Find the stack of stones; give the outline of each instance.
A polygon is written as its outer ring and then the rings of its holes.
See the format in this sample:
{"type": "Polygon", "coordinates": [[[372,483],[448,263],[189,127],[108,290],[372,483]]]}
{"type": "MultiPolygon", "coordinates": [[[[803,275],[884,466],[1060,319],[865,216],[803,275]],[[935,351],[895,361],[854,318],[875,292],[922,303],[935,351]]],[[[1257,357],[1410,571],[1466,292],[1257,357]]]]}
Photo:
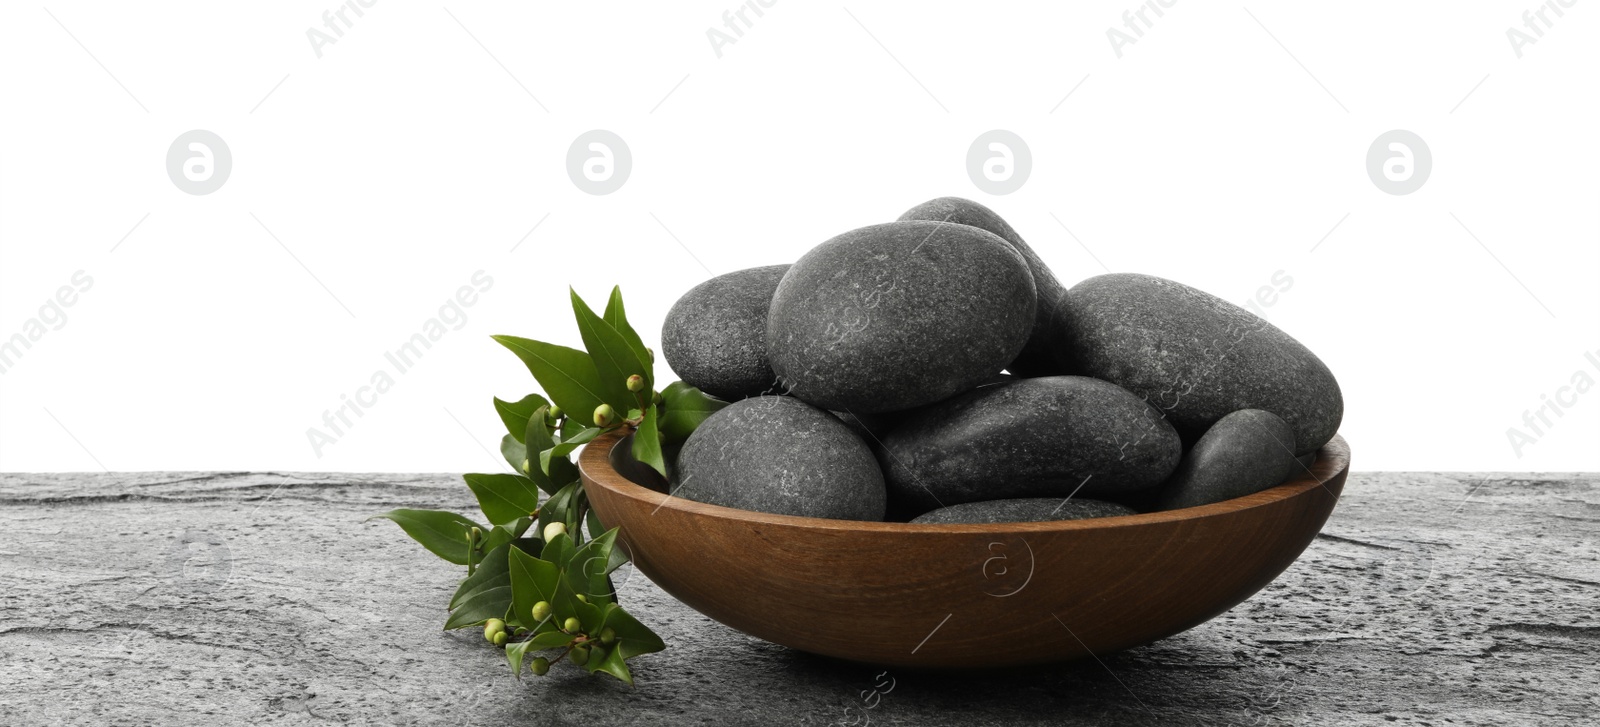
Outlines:
{"type": "Polygon", "coordinates": [[[1268,489],[1301,472],[1336,432],[1343,414],[1342,394],[1330,370],[1298,341],[1244,309],[1178,282],[1129,272],[1094,276],[1066,289],[1018,234],[994,212],[968,199],[941,198],[914,207],[894,222],[855,229],[822,243],[794,263],[737,271],[710,279],[687,292],[668,313],[662,333],[663,354],[680,379],[731,404],[706,420],[685,443],[673,466],[672,492],[687,499],[762,512],[839,519],[955,523],[1036,521],[1112,516],[1209,504],[1268,489]]]}

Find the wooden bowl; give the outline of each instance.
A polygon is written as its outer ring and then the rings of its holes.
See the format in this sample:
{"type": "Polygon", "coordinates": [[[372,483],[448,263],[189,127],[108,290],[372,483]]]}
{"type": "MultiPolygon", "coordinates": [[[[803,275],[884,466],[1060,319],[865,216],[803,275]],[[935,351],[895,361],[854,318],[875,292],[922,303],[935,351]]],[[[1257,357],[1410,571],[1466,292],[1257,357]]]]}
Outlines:
{"type": "Polygon", "coordinates": [[[1321,449],[1310,473],[1260,493],[1210,505],[1173,511],[1071,521],[989,524],[916,524],[849,521],[768,514],[695,502],[663,494],[660,476],[631,459],[627,437],[619,430],[589,443],[578,460],[585,491],[603,526],[621,526],[620,539],[640,570],[671,595],[712,619],[765,640],[808,652],[881,665],[936,668],[1005,666],[1070,660],[1140,645],[1192,628],[1242,602],[1283,572],[1313,539],[1332,511],[1347,477],[1350,452],[1340,436],[1321,449]]]}

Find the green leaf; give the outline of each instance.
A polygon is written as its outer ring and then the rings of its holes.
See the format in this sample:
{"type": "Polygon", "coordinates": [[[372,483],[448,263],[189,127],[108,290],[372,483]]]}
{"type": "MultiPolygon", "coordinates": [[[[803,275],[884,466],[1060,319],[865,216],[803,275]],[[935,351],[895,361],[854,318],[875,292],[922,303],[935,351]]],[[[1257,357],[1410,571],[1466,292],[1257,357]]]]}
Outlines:
{"type": "Polygon", "coordinates": [[[589,509],[587,505],[587,495],[581,483],[573,483],[575,491],[571,503],[564,513],[565,517],[564,522],[567,532],[572,536],[575,547],[581,545],[585,542],[582,530],[582,515],[589,509]]]}
{"type": "Polygon", "coordinates": [[[566,460],[571,452],[593,440],[605,431],[599,428],[591,427],[582,430],[568,439],[563,440],[550,449],[539,452],[540,465],[548,474],[556,460],[566,460]]]}
{"type": "Polygon", "coordinates": [[[559,434],[562,439],[568,438],[581,431],[589,426],[588,422],[592,422],[592,419],[581,421],[569,416],[562,421],[559,434]]]}
{"type": "Polygon", "coordinates": [[[606,388],[607,400],[619,413],[637,407],[639,395],[627,390],[626,381],[629,376],[637,374],[645,379],[645,396],[650,390],[650,368],[648,361],[636,355],[635,350],[620,333],[591,309],[572,289],[570,295],[575,316],[585,345],[606,388]]]}
{"type": "Polygon", "coordinates": [[[615,571],[621,566],[629,562],[630,559],[628,554],[623,548],[615,547],[615,539],[620,528],[613,528],[600,537],[610,537],[612,542],[612,546],[609,551],[609,555],[603,571],[608,575],[615,571]]]}
{"type": "Polygon", "coordinates": [[[566,568],[576,549],[571,538],[565,534],[556,536],[546,543],[541,559],[551,563],[560,568],[566,568]]]}
{"type": "Polygon", "coordinates": [[[612,628],[617,638],[614,650],[621,653],[623,659],[632,658],[639,655],[663,650],[666,646],[660,637],[629,614],[619,604],[607,604],[601,628],[608,627],[612,628]]]}
{"type": "Polygon", "coordinates": [[[536,452],[547,449],[555,443],[551,429],[547,422],[550,406],[543,406],[536,410],[535,414],[531,416],[525,429],[523,439],[529,451],[536,452]]]}
{"type": "Polygon", "coordinates": [[[540,509],[540,514],[536,527],[536,534],[542,536],[545,529],[550,523],[559,522],[566,524],[568,519],[568,512],[572,509],[574,500],[581,485],[575,482],[564,486],[549,498],[540,509]]]}
{"type": "Polygon", "coordinates": [[[632,454],[636,460],[649,465],[664,477],[667,476],[666,467],[661,448],[661,442],[657,427],[657,406],[651,405],[646,409],[642,420],[632,437],[632,454]]]}
{"type": "Polygon", "coordinates": [[[561,572],[558,579],[555,600],[551,601],[554,615],[563,620],[568,617],[577,616],[584,632],[594,634],[599,633],[602,626],[603,613],[600,606],[576,599],[577,594],[565,572],[561,572]]]}
{"type": "Polygon", "coordinates": [[[389,519],[397,524],[410,536],[430,551],[449,562],[465,566],[468,561],[468,529],[472,527],[484,528],[468,518],[449,512],[429,510],[397,509],[373,517],[389,519]]]}
{"type": "Polygon", "coordinates": [[[505,649],[506,656],[514,675],[520,679],[520,673],[522,670],[527,651],[532,647],[532,641],[525,641],[521,642],[515,642],[506,644],[505,649]]]}
{"type": "Polygon", "coordinates": [[[518,472],[523,472],[523,463],[528,461],[528,449],[522,442],[508,434],[503,436],[500,449],[503,456],[512,469],[518,472]]]}
{"type": "Polygon", "coordinates": [[[444,630],[452,630],[480,624],[490,618],[503,618],[512,602],[514,589],[509,585],[497,585],[478,591],[464,599],[451,613],[444,626],[444,630]]]}
{"type": "MultiPolygon", "coordinates": [[[[550,449],[557,444],[544,420],[548,407],[541,407],[536,413],[535,417],[530,419],[525,434],[527,450],[532,458],[527,474],[542,491],[552,494],[567,482],[557,482],[539,461],[539,453],[550,449]]],[[[566,473],[558,470],[558,474],[564,475],[566,473]]]]}
{"type": "Polygon", "coordinates": [[[542,650],[564,646],[572,640],[572,636],[558,630],[551,630],[537,634],[527,642],[533,650],[542,650]]]}
{"type": "Polygon", "coordinates": [[[592,657],[586,666],[589,673],[602,672],[610,675],[632,686],[634,684],[630,669],[627,665],[621,649],[614,646],[605,653],[603,658],[597,659],[592,657]]]}
{"type": "Polygon", "coordinates": [[[509,563],[511,594],[510,612],[508,622],[515,622],[525,628],[534,629],[540,625],[531,618],[532,607],[540,601],[551,602],[553,613],[557,595],[560,569],[554,564],[527,554],[514,548],[509,555],[509,563]]]}
{"type": "Polygon", "coordinates": [[[570,458],[565,456],[552,459],[549,463],[549,470],[548,475],[553,483],[558,487],[562,487],[579,482],[580,475],[576,465],[571,462],[570,458]]]}
{"type": "Polygon", "coordinates": [[[541,555],[544,543],[541,539],[533,537],[520,537],[509,543],[512,547],[520,550],[526,554],[537,558],[541,555]]]}
{"type": "Polygon", "coordinates": [[[462,581],[450,603],[451,612],[444,627],[447,631],[481,623],[490,618],[503,618],[511,604],[512,594],[508,556],[512,548],[507,544],[502,544],[490,550],[484,561],[471,576],[462,581]]]}
{"type": "Polygon", "coordinates": [[[519,441],[524,441],[524,433],[527,428],[529,419],[539,407],[548,407],[548,401],[543,397],[537,394],[530,394],[517,402],[511,403],[495,398],[494,405],[509,433],[519,441]]]}
{"type": "Polygon", "coordinates": [[[589,354],[575,349],[513,336],[492,336],[495,340],[513,352],[525,363],[540,385],[553,401],[572,416],[587,417],[606,399],[601,392],[607,391],[589,354]]]}
{"type": "Polygon", "coordinates": [[[614,328],[626,340],[638,359],[647,365],[647,369],[644,375],[647,381],[654,381],[652,373],[648,367],[652,362],[652,357],[637,333],[627,321],[620,286],[614,286],[603,315],[604,320],[614,328]]]}
{"type": "Polygon", "coordinates": [[[590,541],[572,553],[565,565],[567,575],[576,591],[584,595],[592,604],[603,605],[614,602],[615,598],[607,577],[610,572],[617,530],[613,529],[590,541]]]}
{"type": "Polygon", "coordinates": [[[681,443],[707,418],[729,404],[704,394],[698,389],[680,381],[670,384],[663,392],[662,411],[657,428],[666,435],[668,445],[681,443]]]}
{"type": "Polygon", "coordinates": [[[492,548],[473,574],[462,581],[447,607],[453,611],[468,598],[478,593],[491,588],[510,585],[508,558],[509,544],[492,548]]]}
{"type": "Polygon", "coordinates": [[[603,525],[598,518],[594,510],[591,508],[586,511],[586,517],[587,529],[591,539],[596,538],[605,532],[603,525]]]}
{"type": "Polygon", "coordinates": [[[478,546],[481,558],[482,553],[493,550],[493,549],[510,542],[514,537],[510,530],[504,525],[493,525],[478,546]]]}
{"type": "Polygon", "coordinates": [[[479,546],[480,551],[491,551],[495,548],[513,541],[528,529],[532,522],[531,518],[524,516],[513,522],[494,526],[479,546]]]}
{"type": "Polygon", "coordinates": [[[490,522],[496,524],[515,522],[518,518],[527,517],[539,507],[539,489],[534,480],[520,475],[510,474],[467,474],[462,477],[477,499],[481,509],[490,522]]]}

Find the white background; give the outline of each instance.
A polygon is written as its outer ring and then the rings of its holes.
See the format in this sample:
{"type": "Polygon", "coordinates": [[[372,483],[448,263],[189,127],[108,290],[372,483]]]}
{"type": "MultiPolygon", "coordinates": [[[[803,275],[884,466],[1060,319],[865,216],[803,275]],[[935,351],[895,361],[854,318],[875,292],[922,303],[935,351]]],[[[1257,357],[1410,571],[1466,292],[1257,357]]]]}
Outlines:
{"type": "Polygon", "coordinates": [[[0,375],[0,470],[275,469],[381,471],[498,471],[500,426],[489,397],[518,398],[534,386],[523,365],[487,337],[502,332],[575,345],[566,286],[596,301],[619,282],[649,346],[676,296],[711,273],[793,260],[821,240],[943,194],[973,197],[1007,217],[1067,284],[1110,270],[1165,275],[1242,304],[1281,269],[1295,281],[1265,315],[1320,355],[1341,380],[1348,408],[1343,428],[1360,470],[1600,470],[1600,389],[1581,396],[1517,455],[1506,433],[1581,370],[1600,381],[1584,352],[1600,352],[1600,159],[1595,6],[1578,2],[1517,57],[1506,34],[1533,2],[1208,5],[1180,0],[1117,57],[1107,37],[1131,3],[941,6],[778,2],[717,57],[707,36],[734,2],[413,5],[380,0],[317,57],[307,37],[332,2],[4,5],[0,24],[0,338],[16,334],[78,269],[94,279],[66,316],[0,375]],[[452,329],[319,458],[306,432],[387,364],[382,354],[402,344],[481,268],[495,283],[452,329]],[[595,128],[617,132],[632,149],[634,172],[618,193],[591,197],[568,179],[564,156],[576,135],[595,128]],[[1379,191],[1364,170],[1368,145],[1391,128],[1417,132],[1432,150],[1433,172],[1418,192],[1398,197],[1379,191]],[[988,196],[967,177],[964,157],[977,134],[1010,129],[1030,145],[1034,171],[1016,194],[988,196]],[[164,170],[168,145],[191,128],[218,133],[234,156],[231,177],[209,196],[182,193],[164,170]]]}

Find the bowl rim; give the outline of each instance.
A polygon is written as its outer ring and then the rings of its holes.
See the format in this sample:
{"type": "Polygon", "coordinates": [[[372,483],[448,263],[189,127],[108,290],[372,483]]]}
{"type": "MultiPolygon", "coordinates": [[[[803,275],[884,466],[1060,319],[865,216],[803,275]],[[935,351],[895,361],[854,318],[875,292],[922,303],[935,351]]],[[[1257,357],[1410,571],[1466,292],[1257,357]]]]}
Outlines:
{"type": "MultiPolygon", "coordinates": [[[[1156,512],[1072,520],[1002,523],[906,523],[834,519],[767,513],[698,502],[662,493],[629,480],[611,465],[611,452],[633,433],[625,427],[618,427],[585,445],[578,462],[582,482],[651,507],[653,512],[664,508],[691,515],[753,524],[836,532],[867,532],[891,534],[929,534],[1038,533],[1136,527],[1226,515],[1296,498],[1329,482],[1349,469],[1350,451],[1348,444],[1338,433],[1316,453],[1318,458],[1308,468],[1300,464],[1302,474],[1284,483],[1253,494],[1206,505],[1156,512]]],[[[1328,490],[1336,499],[1340,493],[1328,490]]]]}

